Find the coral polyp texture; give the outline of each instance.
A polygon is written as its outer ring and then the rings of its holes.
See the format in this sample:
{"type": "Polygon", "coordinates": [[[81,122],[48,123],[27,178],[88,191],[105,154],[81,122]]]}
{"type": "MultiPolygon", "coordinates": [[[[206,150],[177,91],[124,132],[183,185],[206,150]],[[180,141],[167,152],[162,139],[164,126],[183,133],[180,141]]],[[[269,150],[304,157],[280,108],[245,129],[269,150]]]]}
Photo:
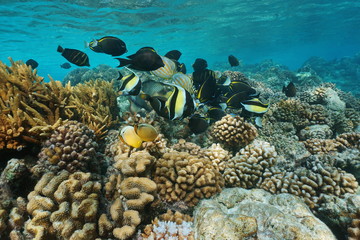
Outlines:
{"type": "Polygon", "coordinates": [[[70,121],[56,128],[49,138],[44,144],[39,155],[40,159],[37,167],[50,167],[50,170],[55,172],[61,169],[65,169],[70,172],[80,171],[86,171],[90,168],[89,163],[94,165],[98,164],[94,162],[96,158],[96,152],[98,145],[95,140],[95,135],[93,130],[91,130],[85,125],[76,121],[70,121]]]}
{"type": "Polygon", "coordinates": [[[212,135],[216,141],[222,143],[226,146],[233,147],[245,146],[252,142],[256,138],[258,134],[256,128],[251,123],[247,123],[242,117],[237,116],[233,117],[230,115],[226,115],[220,120],[216,122],[213,127],[212,135]]]}
{"type": "Polygon", "coordinates": [[[218,170],[214,167],[209,159],[205,158],[200,158],[185,152],[180,152],[172,151],[174,152],[165,153],[162,158],[158,159],[156,162],[156,168],[154,178],[154,180],[158,186],[159,195],[165,202],[172,202],[183,201],[189,206],[195,206],[202,198],[208,198],[217,193],[220,192],[224,184],[224,180],[218,170]]]}
{"type": "Polygon", "coordinates": [[[33,191],[28,194],[27,212],[32,216],[25,224],[25,228],[28,233],[33,236],[33,239],[54,239],[58,238],[63,239],[95,239],[97,235],[97,225],[96,221],[98,212],[101,184],[95,181],[91,181],[91,173],[78,172],[71,174],[65,170],[56,175],[49,173],[45,174],[36,185],[33,191]]]}

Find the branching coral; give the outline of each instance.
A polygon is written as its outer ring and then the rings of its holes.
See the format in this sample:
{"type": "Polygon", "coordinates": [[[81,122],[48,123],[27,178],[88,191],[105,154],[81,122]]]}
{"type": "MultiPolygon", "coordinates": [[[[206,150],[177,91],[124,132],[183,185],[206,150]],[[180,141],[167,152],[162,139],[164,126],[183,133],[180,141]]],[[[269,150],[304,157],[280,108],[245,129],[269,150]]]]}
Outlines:
{"type": "Polygon", "coordinates": [[[220,142],[228,146],[233,147],[238,147],[245,146],[255,139],[258,134],[256,128],[252,124],[245,122],[244,118],[237,116],[233,117],[230,115],[225,115],[222,119],[214,123],[212,134],[215,139],[220,142]]]}
{"type": "Polygon", "coordinates": [[[92,130],[91,130],[85,125],[76,121],[70,121],[56,128],[52,134],[49,140],[46,141],[39,155],[40,159],[38,164],[40,164],[34,168],[49,166],[51,171],[57,172],[60,169],[65,169],[71,172],[80,171],[78,170],[87,171],[88,168],[91,161],[96,159],[96,151],[98,146],[95,140],[95,136],[92,130]]]}
{"type": "Polygon", "coordinates": [[[209,159],[205,158],[200,158],[185,152],[180,152],[172,151],[174,152],[165,153],[162,158],[157,160],[154,181],[157,183],[160,196],[163,200],[169,202],[184,201],[190,206],[195,206],[201,198],[208,198],[220,191],[224,184],[223,179],[218,170],[214,167],[209,159]]]}
{"type": "Polygon", "coordinates": [[[112,84],[104,81],[95,81],[75,87],[71,87],[70,84],[64,86],[58,81],[54,81],[50,76],[50,83],[45,83],[42,77],[37,76],[37,71],[19,61],[15,62],[10,58],[11,66],[7,66],[2,62],[0,62],[0,137],[0,149],[6,148],[11,149],[18,149],[26,146],[28,142],[39,144],[42,139],[49,137],[54,129],[60,125],[62,120],[69,119],[79,120],[86,124],[95,131],[95,133],[100,139],[106,132],[106,128],[110,127],[117,119],[118,110],[116,106],[116,93],[112,88],[112,84]]]}
{"type": "Polygon", "coordinates": [[[28,196],[27,212],[33,217],[25,223],[27,231],[36,239],[50,239],[57,236],[63,239],[95,239],[97,235],[96,230],[96,219],[98,211],[99,200],[99,195],[101,188],[100,183],[91,181],[91,173],[86,173],[78,172],[71,174],[66,171],[62,171],[56,176],[52,173],[48,173],[44,175],[37,184],[32,192],[28,196]]]}

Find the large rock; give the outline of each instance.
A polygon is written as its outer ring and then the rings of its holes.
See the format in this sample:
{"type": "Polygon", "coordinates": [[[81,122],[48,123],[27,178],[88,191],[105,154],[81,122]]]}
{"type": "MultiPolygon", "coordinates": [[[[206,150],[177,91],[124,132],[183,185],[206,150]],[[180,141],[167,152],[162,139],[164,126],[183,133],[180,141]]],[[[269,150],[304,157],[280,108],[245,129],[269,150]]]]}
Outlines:
{"type": "Polygon", "coordinates": [[[240,188],[225,189],[218,195],[211,199],[201,201],[196,208],[194,215],[195,229],[195,239],[202,240],[213,240],[218,239],[231,240],[235,239],[282,240],[290,239],[313,240],[336,240],[336,238],[327,226],[312,214],[308,207],[297,197],[290,194],[282,194],[274,195],[263,190],[259,189],[248,190],[240,188]]]}

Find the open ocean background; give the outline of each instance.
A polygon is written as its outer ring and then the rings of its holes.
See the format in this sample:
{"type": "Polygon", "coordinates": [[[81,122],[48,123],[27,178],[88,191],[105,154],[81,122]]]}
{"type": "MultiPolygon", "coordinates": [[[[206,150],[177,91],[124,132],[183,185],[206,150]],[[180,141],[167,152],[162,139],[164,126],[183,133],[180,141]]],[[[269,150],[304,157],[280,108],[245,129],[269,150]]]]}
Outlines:
{"type": "Polygon", "coordinates": [[[67,61],[56,50],[57,46],[82,50],[89,55],[91,68],[101,64],[107,64],[114,67],[119,63],[108,55],[96,53],[84,48],[84,41],[88,41],[108,35],[115,36],[125,41],[129,51],[124,56],[131,54],[145,46],[153,46],[162,56],[169,50],[177,49],[183,53],[181,59],[188,67],[188,72],[192,71],[190,66],[196,58],[206,58],[210,68],[215,64],[227,63],[227,55],[232,54],[238,57],[245,64],[257,63],[265,59],[271,59],[277,63],[285,65],[294,70],[300,67],[303,62],[312,56],[318,56],[329,60],[346,56],[352,56],[360,51],[360,0],[349,1],[291,0],[286,1],[278,0],[182,0],[175,1],[145,0],[122,1],[108,0],[91,1],[81,0],[38,1],[0,0],[0,60],[8,63],[9,55],[15,60],[25,60],[32,58],[39,62],[38,74],[45,77],[49,74],[57,80],[62,80],[67,73],[78,67],[74,65],[71,69],[62,69],[59,65],[67,61]]]}

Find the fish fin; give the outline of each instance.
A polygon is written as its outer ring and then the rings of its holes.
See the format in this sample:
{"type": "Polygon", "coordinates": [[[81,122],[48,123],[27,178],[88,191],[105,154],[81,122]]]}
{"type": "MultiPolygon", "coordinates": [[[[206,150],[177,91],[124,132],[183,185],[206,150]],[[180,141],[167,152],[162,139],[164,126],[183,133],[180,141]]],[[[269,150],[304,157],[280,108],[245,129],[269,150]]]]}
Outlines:
{"type": "Polygon", "coordinates": [[[128,65],[130,65],[132,62],[133,61],[129,59],[119,58],[114,58],[118,60],[119,60],[120,63],[119,66],[116,67],[122,67],[128,65]]]}
{"type": "Polygon", "coordinates": [[[227,108],[227,104],[225,103],[219,103],[219,105],[223,111],[224,110],[227,108]]]}
{"type": "Polygon", "coordinates": [[[89,48],[89,44],[90,45],[87,41],[84,41],[84,48],[89,48]]]}
{"type": "Polygon", "coordinates": [[[116,79],[119,80],[123,78],[123,76],[120,71],[118,71],[119,77],[116,79]]]}
{"type": "Polygon", "coordinates": [[[231,78],[228,76],[225,81],[222,85],[225,86],[229,86],[231,82],[231,78]]]}
{"type": "Polygon", "coordinates": [[[62,52],[65,50],[59,45],[58,45],[57,52],[63,53],[62,52]]]}

